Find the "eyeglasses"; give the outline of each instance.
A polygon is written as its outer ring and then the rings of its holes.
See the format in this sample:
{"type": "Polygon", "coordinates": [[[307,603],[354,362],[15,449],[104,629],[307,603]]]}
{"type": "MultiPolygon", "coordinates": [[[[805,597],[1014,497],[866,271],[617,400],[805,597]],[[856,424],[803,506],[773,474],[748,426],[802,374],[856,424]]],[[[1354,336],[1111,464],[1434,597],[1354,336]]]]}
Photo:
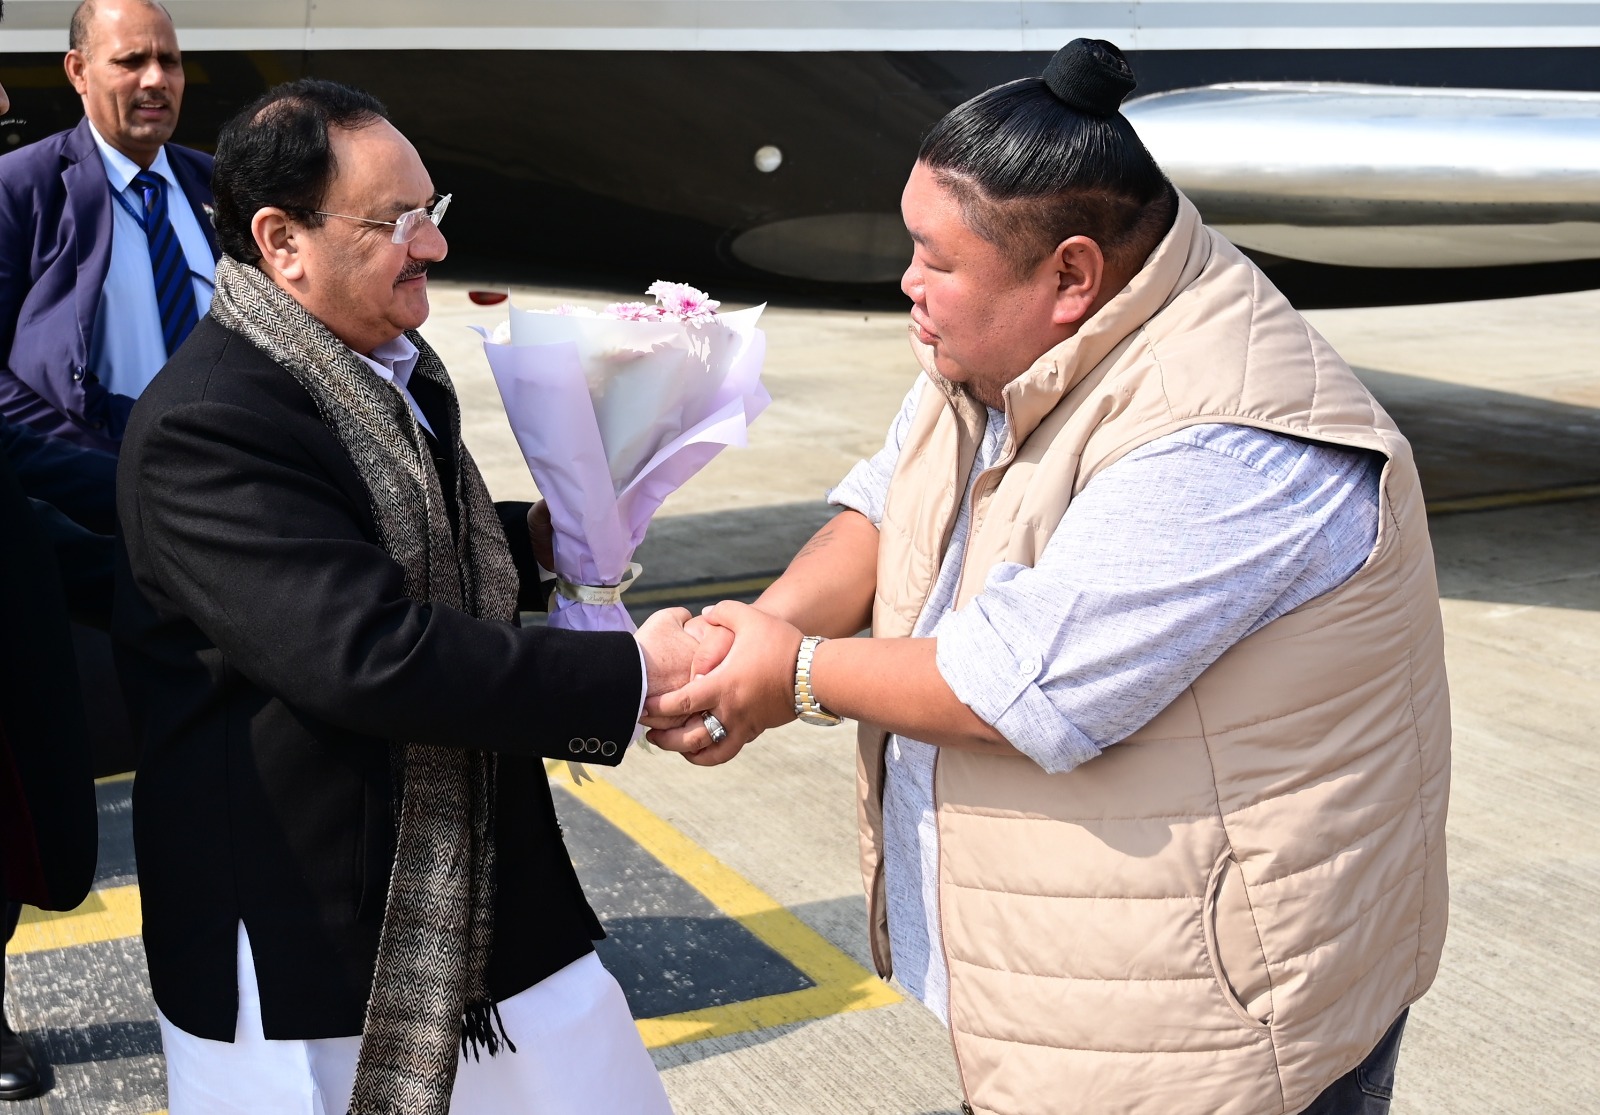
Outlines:
{"type": "Polygon", "coordinates": [[[454,195],[446,194],[438,199],[431,208],[423,207],[407,211],[392,222],[324,211],[311,211],[317,215],[351,220],[373,225],[392,226],[394,230],[392,242],[396,244],[410,243],[420,231],[422,220],[429,219],[437,228],[445,214],[454,195]]]}

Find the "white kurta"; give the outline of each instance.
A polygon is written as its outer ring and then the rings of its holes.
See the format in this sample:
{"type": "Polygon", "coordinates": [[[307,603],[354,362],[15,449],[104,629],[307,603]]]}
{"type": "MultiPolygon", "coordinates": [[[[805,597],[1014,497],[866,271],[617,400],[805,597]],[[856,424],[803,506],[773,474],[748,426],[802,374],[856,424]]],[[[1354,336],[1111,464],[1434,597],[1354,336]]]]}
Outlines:
{"type": "MultiPolygon", "coordinates": [[[[451,1115],[499,1115],[535,1111],[542,1115],[594,1115],[601,1112],[626,1112],[632,1115],[672,1115],[664,1088],[634,1024],[620,986],[592,952],[499,1005],[501,1019],[518,1052],[465,1060],[457,1072],[451,1103],[451,1115]]],[[[158,1015],[166,1058],[170,1115],[345,1115],[352,1092],[361,1037],[272,1041],[263,1036],[259,993],[249,941],[241,922],[238,939],[239,1009],[234,1043],[197,1038],[158,1015]]]]}

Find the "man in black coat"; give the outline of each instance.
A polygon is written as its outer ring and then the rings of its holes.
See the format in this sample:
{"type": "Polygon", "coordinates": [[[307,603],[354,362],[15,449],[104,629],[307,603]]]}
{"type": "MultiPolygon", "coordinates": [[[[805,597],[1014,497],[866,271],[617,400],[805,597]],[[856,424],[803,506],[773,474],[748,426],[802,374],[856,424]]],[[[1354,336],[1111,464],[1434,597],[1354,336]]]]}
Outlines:
{"type": "Polygon", "coordinates": [[[144,746],[133,804],[147,956],[168,1059],[170,1111],[271,1111],[316,1090],[331,1113],[356,1089],[352,1110],[446,1110],[460,1047],[516,1045],[454,1076],[455,1111],[531,1108],[534,1072],[568,1080],[573,1094],[554,1103],[541,1084],[540,1111],[667,1111],[665,1098],[617,990],[591,953],[600,931],[562,845],[543,764],[546,757],[619,763],[645,695],[683,683],[693,651],[682,609],[653,617],[637,635],[516,627],[513,611],[540,598],[526,503],[491,506],[460,439],[457,403],[437,359],[413,330],[427,317],[426,268],[446,254],[435,190],[418,156],[368,95],[309,79],[272,90],[222,131],[214,181],[222,258],[212,310],[134,406],[123,445],[117,491],[125,547],[114,622],[120,672],[144,746]],[[590,998],[589,1019],[553,1028],[540,1021],[590,998]],[[492,928],[481,971],[451,969],[492,928]],[[434,782],[459,777],[470,794],[438,797],[434,782]],[[504,608],[485,606],[515,559],[504,608]],[[415,856],[416,832],[455,840],[415,856]],[[571,981],[591,964],[609,985],[571,981]]]}
{"type": "MultiPolygon", "coordinates": [[[[24,903],[49,910],[71,910],[87,896],[96,864],[97,824],[88,731],[68,617],[104,628],[109,619],[112,576],[112,538],[93,531],[65,512],[105,525],[111,489],[110,455],[46,437],[0,420],[0,616],[0,759],[0,948],[10,940],[24,903]]],[[[4,957],[0,954],[0,1100],[19,1100],[37,1094],[41,1082],[33,1057],[4,1015],[4,957]]]]}

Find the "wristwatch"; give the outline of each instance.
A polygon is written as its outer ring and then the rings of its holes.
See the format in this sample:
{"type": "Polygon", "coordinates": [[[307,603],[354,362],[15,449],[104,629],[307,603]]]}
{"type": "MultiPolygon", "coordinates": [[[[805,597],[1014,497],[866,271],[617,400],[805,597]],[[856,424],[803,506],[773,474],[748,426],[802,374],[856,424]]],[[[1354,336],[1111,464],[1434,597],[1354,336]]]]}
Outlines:
{"type": "Polygon", "coordinates": [[[812,687],[811,669],[814,652],[817,645],[826,639],[819,636],[805,636],[801,641],[796,664],[794,690],[794,707],[797,718],[807,723],[824,726],[834,726],[842,723],[842,717],[826,710],[815,698],[812,687]]]}

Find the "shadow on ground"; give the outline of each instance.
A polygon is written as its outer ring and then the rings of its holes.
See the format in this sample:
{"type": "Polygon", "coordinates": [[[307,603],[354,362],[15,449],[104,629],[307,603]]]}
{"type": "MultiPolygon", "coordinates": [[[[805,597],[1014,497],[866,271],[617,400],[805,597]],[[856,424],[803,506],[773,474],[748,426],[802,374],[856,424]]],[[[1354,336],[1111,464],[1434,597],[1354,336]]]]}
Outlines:
{"type": "MultiPolygon", "coordinates": [[[[1472,496],[1509,493],[1534,501],[1600,481],[1600,409],[1364,368],[1356,370],[1412,442],[1425,493],[1431,505],[1472,496]]],[[[1431,516],[1430,525],[1442,597],[1582,610],[1600,610],[1600,564],[1593,541],[1600,536],[1600,499],[1590,498],[1431,516]]]]}
{"type": "Polygon", "coordinates": [[[1600,482],[1600,409],[1359,367],[1355,371],[1392,416],[1413,445],[1425,494],[1431,502],[1492,493],[1519,492],[1600,482]]]}

